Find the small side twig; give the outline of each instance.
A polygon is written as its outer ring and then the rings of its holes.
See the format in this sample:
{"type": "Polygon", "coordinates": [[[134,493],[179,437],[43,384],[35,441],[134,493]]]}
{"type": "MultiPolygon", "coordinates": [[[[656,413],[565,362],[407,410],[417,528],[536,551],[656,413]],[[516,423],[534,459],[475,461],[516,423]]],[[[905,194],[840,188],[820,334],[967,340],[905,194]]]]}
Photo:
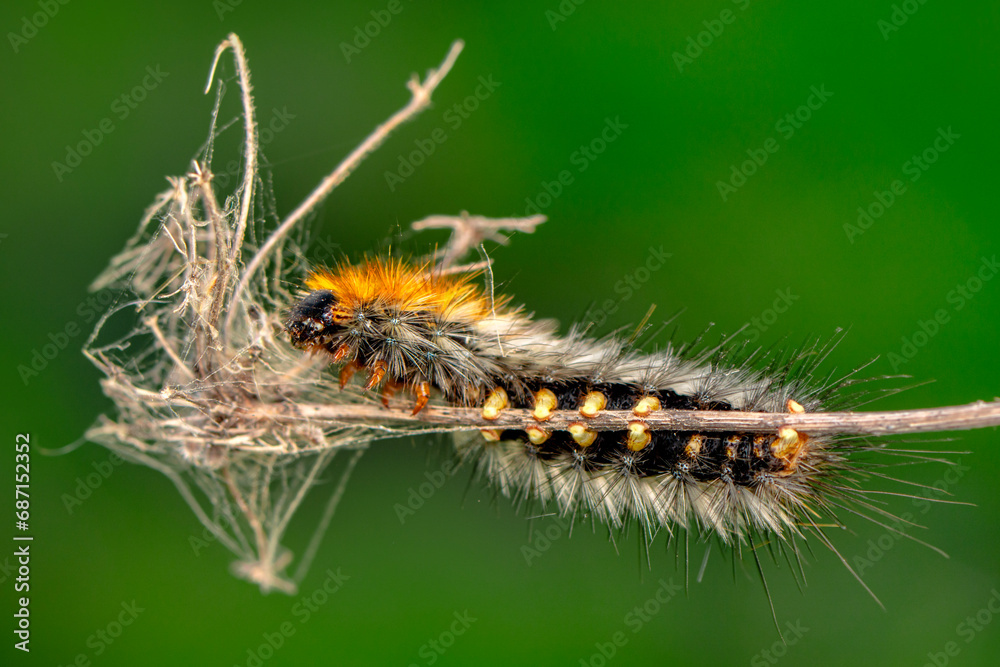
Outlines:
{"type": "Polygon", "coordinates": [[[446,228],[452,229],[452,234],[446,247],[438,253],[442,258],[439,263],[440,268],[447,268],[472,249],[478,246],[486,239],[504,245],[508,245],[509,239],[502,231],[532,233],[536,228],[547,220],[546,216],[538,215],[522,218],[489,218],[482,216],[472,216],[465,210],[459,216],[433,215],[412,223],[411,228],[416,231],[446,228]]]}

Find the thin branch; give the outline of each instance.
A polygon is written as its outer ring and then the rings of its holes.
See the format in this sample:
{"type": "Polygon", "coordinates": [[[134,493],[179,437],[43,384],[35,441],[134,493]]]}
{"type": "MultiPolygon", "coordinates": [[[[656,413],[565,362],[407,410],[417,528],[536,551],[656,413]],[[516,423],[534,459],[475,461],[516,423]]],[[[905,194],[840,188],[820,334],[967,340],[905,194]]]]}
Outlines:
{"type": "MultiPolygon", "coordinates": [[[[978,401],[967,405],[912,410],[869,412],[836,412],[795,414],[728,411],[660,410],[640,420],[653,430],[720,432],[776,433],[781,428],[791,428],[807,434],[882,435],[975,429],[1000,426],[1000,401],[978,401]]],[[[629,422],[640,419],[630,411],[603,411],[592,419],[585,419],[576,411],[554,411],[550,420],[540,423],[533,418],[529,410],[505,409],[495,421],[483,420],[480,409],[428,406],[415,417],[406,409],[388,409],[375,405],[332,405],[298,404],[289,413],[275,405],[260,408],[270,413],[271,418],[281,421],[308,419],[349,423],[381,422],[390,421],[460,426],[470,429],[483,428],[522,429],[531,426],[552,430],[566,430],[571,423],[583,423],[594,431],[623,430],[629,422]]]]}
{"type": "MultiPolygon", "coordinates": [[[[241,296],[257,271],[279,241],[303,218],[310,212],[362,162],[368,155],[379,147],[397,127],[430,106],[432,94],[451,69],[464,46],[464,42],[458,39],[452,45],[446,57],[439,67],[429,71],[423,84],[415,74],[407,85],[412,94],[409,103],[380,125],[330,174],[320,184],[275,230],[247,265],[230,302],[238,305],[241,296]]],[[[227,330],[235,316],[237,308],[231,308],[226,321],[227,330]]]]}
{"type": "Polygon", "coordinates": [[[217,48],[206,87],[205,94],[210,90],[219,59],[227,48],[232,48],[240,81],[241,99],[244,111],[245,139],[244,157],[246,162],[243,172],[244,176],[240,201],[240,212],[228,260],[233,265],[238,259],[251,208],[254,182],[257,172],[257,127],[255,122],[249,71],[242,42],[235,33],[230,33],[227,37],[217,48]]]}
{"type": "Polygon", "coordinates": [[[237,485],[230,474],[228,465],[223,468],[223,477],[228,487],[231,494],[254,532],[255,538],[257,545],[257,555],[258,561],[263,562],[266,554],[267,542],[266,533],[256,513],[250,509],[245,500],[237,485]]]}
{"type": "Polygon", "coordinates": [[[157,322],[157,316],[155,315],[145,319],[143,323],[149,328],[162,348],[168,355],[174,363],[176,369],[182,372],[188,380],[194,380],[196,379],[194,374],[177,354],[170,343],[166,339],[157,322]]]}

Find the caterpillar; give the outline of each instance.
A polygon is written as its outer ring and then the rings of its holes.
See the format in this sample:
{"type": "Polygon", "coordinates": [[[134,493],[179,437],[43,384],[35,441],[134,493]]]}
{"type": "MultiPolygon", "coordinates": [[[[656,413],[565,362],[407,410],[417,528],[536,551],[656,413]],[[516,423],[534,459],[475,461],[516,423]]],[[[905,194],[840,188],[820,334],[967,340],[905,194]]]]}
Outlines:
{"type": "Polygon", "coordinates": [[[857,401],[855,372],[842,377],[817,375],[817,368],[836,342],[814,344],[794,355],[756,353],[728,343],[713,347],[668,345],[647,353],[622,336],[588,337],[580,326],[561,337],[553,320],[536,320],[506,297],[490,295],[467,275],[444,274],[429,264],[413,264],[394,259],[369,258],[357,265],[344,264],[311,274],[298,301],[289,309],[284,323],[291,342],[298,349],[325,355],[340,366],[341,387],[361,368],[368,372],[365,389],[381,389],[384,405],[400,389],[414,395],[413,414],[419,413],[435,393],[450,405],[480,408],[483,419],[494,422],[505,408],[529,409],[535,423],[521,430],[484,428],[479,436],[458,439],[459,450],[502,494],[522,503],[554,504],[562,516],[590,516],[615,529],[637,521],[649,539],[662,529],[673,535],[677,527],[716,536],[732,547],[760,535],[772,535],[785,544],[810,532],[833,549],[820,527],[838,523],[838,508],[876,521],[893,516],[868,500],[858,481],[867,474],[855,455],[886,447],[842,436],[810,436],[785,428],[772,435],[739,432],[707,433],[648,429],[643,419],[659,410],[722,410],[801,413],[841,407],[857,401]],[[595,431],[587,424],[604,410],[629,410],[634,418],[620,431],[595,431]],[[549,428],[547,422],[556,409],[577,411],[579,418],[564,429],[549,428]]]}
{"type": "Polygon", "coordinates": [[[593,336],[586,321],[564,332],[478,282],[475,272],[450,265],[484,240],[506,243],[505,231],[530,231],[546,217],[510,218],[431,216],[412,224],[412,230],[452,227],[453,240],[426,262],[374,257],[315,271],[301,282],[307,248],[290,235],[334,188],[400,124],[426,108],[463,47],[457,40],[439,67],[409,81],[412,100],[372,133],[292,212],[264,235],[256,213],[274,206],[260,182],[257,129],[245,54],[238,36],[230,34],[217,48],[210,83],[222,52],[233,50],[245,131],[241,183],[223,199],[211,166],[216,124],[225,86],[220,84],[209,142],[184,176],[175,177],[150,206],[134,236],[91,286],[116,288],[129,295],[99,319],[83,351],[103,374],[102,389],[115,405],[115,414],[99,418],[85,436],[168,476],[210,534],[239,558],[232,571],[266,591],[295,592],[303,580],[359,457],[373,441],[415,434],[454,432],[458,455],[520,508],[541,505],[543,513],[606,524],[614,533],[638,525],[647,543],[659,533],[717,539],[740,555],[761,551],[799,559],[805,538],[818,538],[870,592],[824,532],[843,525],[837,514],[859,516],[909,540],[907,515],[893,517],[877,494],[907,496],[868,484],[893,480],[887,466],[924,460],[949,462],[934,453],[891,447],[857,434],[910,433],[1000,425],[1000,404],[994,402],[892,413],[818,415],[858,406],[868,393],[857,389],[859,369],[842,376],[818,370],[840,336],[787,353],[754,349],[732,336],[715,345],[639,339],[646,322],[632,335],[593,336]],[[286,572],[293,555],[281,542],[291,519],[336,454],[351,452],[294,573],[286,572]],[[380,390],[383,404],[393,407],[401,390],[413,396],[408,417],[348,392],[338,395],[325,367],[299,352],[325,357],[338,368],[341,389],[361,370],[367,371],[366,390],[380,390]],[[122,314],[136,315],[121,339],[105,323],[122,314]],[[739,426],[719,433],[718,417],[739,426]],[[888,454],[896,461],[871,460],[870,454],[888,454]]]}

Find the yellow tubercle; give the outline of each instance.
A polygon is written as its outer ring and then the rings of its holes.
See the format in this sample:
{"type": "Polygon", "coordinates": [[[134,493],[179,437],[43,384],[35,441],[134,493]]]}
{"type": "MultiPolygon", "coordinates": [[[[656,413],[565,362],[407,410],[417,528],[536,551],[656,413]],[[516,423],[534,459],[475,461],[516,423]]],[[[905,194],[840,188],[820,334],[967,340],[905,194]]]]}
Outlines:
{"type": "Polygon", "coordinates": [[[532,415],[535,420],[541,422],[550,419],[553,411],[557,408],[558,402],[556,395],[551,390],[543,388],[534,394],[535,402],[532,415]]]}
{"type": "Polygon", "coordinates": [[[806,412],[804,407],[799,403],[792,399],[788,399],[786,405],[789,413],[796,414],[802,414],[806,412]]]}
{"type": "Polygon", "coordinates": [[[651,434],[647,425],[641,421],[631,421],[628,425],[628,430],[627,445],[630,450],[635,451],[639,451],[648,446],[651,441],[651,434]]]}
{"type": "Polygon", "coordinates": [[[771,443],[770,448],[771,454],[776,458],[782,460],[785,464],[779,475],[784,476],[792,474],[797,468],[798,461],[806,448],[809,436],[805,434],[801,434],[793,428],[784,427],[779,430],[777,439],[771,443]]]}
{"type": "Polygon", "coordinates": [[[633,408],[633,414],[639,417],[647,417],[652,413],[661,409],[661,402],[656,396],[645,396],[639,400],[633,408]]]}
{"type": "Polygon", "coordinates": [[[509,406],[509,400],[507,394],[503,388],[497,386],[489,395],[486,400],[482,409],[482,417],[487,420],[492,421],[498,418],[502,410],[509,406]]]}
{"type": "Polygon", "coordinates": [[[551,437],[551,433],[537,426],[530,426],[525,429],[530,442],[535,445],[541,445],[551,437]]]}
{"type": "Polygon", "coordinates": [[[597,439],[597,432],[590,429],[580,422],[574,422],[569,425],[567,429],[576,444],[582,448],[584,448],[592,444],[597,439]]]}
{"type": "Polygon", "coordinates": [[[602,392],[592,391],[585,395],[583,403],[579,410],[580,414],[587,418],[595,418],[599,412],[604,409],[607,404],[607,398],[602,392]]]}

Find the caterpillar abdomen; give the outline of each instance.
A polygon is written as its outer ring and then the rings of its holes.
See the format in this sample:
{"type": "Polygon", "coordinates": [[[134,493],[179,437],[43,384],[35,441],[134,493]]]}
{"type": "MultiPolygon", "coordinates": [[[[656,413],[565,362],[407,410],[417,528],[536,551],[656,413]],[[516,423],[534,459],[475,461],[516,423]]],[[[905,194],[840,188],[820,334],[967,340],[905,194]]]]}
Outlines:
{"type": "Polygon", "coordinates": [[[590,339],[575,330],[560,338],[551,322],[534,320],[502,299],[489,298],[465,277],[442,276],[429,269],[396,261],[368,260],[365,264],[316,273],[306,283],[311,290],[291,310],[286,322],[293,344],[308,351],[328,353],[341,367],[341,383],[362,367],[369,371],[368,389],[383,386],[383,399],[401,388],[415,393],[414,414],[421,410],[434,390],[452,405],[481,407],[483,419],[494,420],[507,408],[529,409],[538,423],[523,430],[486,429],[472,439],[460,439],[459,448],[505,494],[521,502],[555,503],[562,515],[593,516],[615,528],[635,518],[649,535],[678,526],[712,530],[729,543],[751,532],[798,533],[809,511],[828,510],[827,497],[847,497],[853,490],[829,479],[845,466],[835,439],[811,439],[788,428],[775,435],[649,430],[642,419],[657,409],[792,411],[816,410],[836,387],[812,382],[808,371],[797,376],[786,371],[769,374],[726,365],[707,353],[682,355],[671,347],[648,355],[634,350],[616,338],[590,339]],[[630,410],[636,418],[622,431],[591,431],[586,422],[604,410],[630,410]],[[547,417],[556,409],[577,411],[581,417],[564,431],[546,428],[547,417]]]}

